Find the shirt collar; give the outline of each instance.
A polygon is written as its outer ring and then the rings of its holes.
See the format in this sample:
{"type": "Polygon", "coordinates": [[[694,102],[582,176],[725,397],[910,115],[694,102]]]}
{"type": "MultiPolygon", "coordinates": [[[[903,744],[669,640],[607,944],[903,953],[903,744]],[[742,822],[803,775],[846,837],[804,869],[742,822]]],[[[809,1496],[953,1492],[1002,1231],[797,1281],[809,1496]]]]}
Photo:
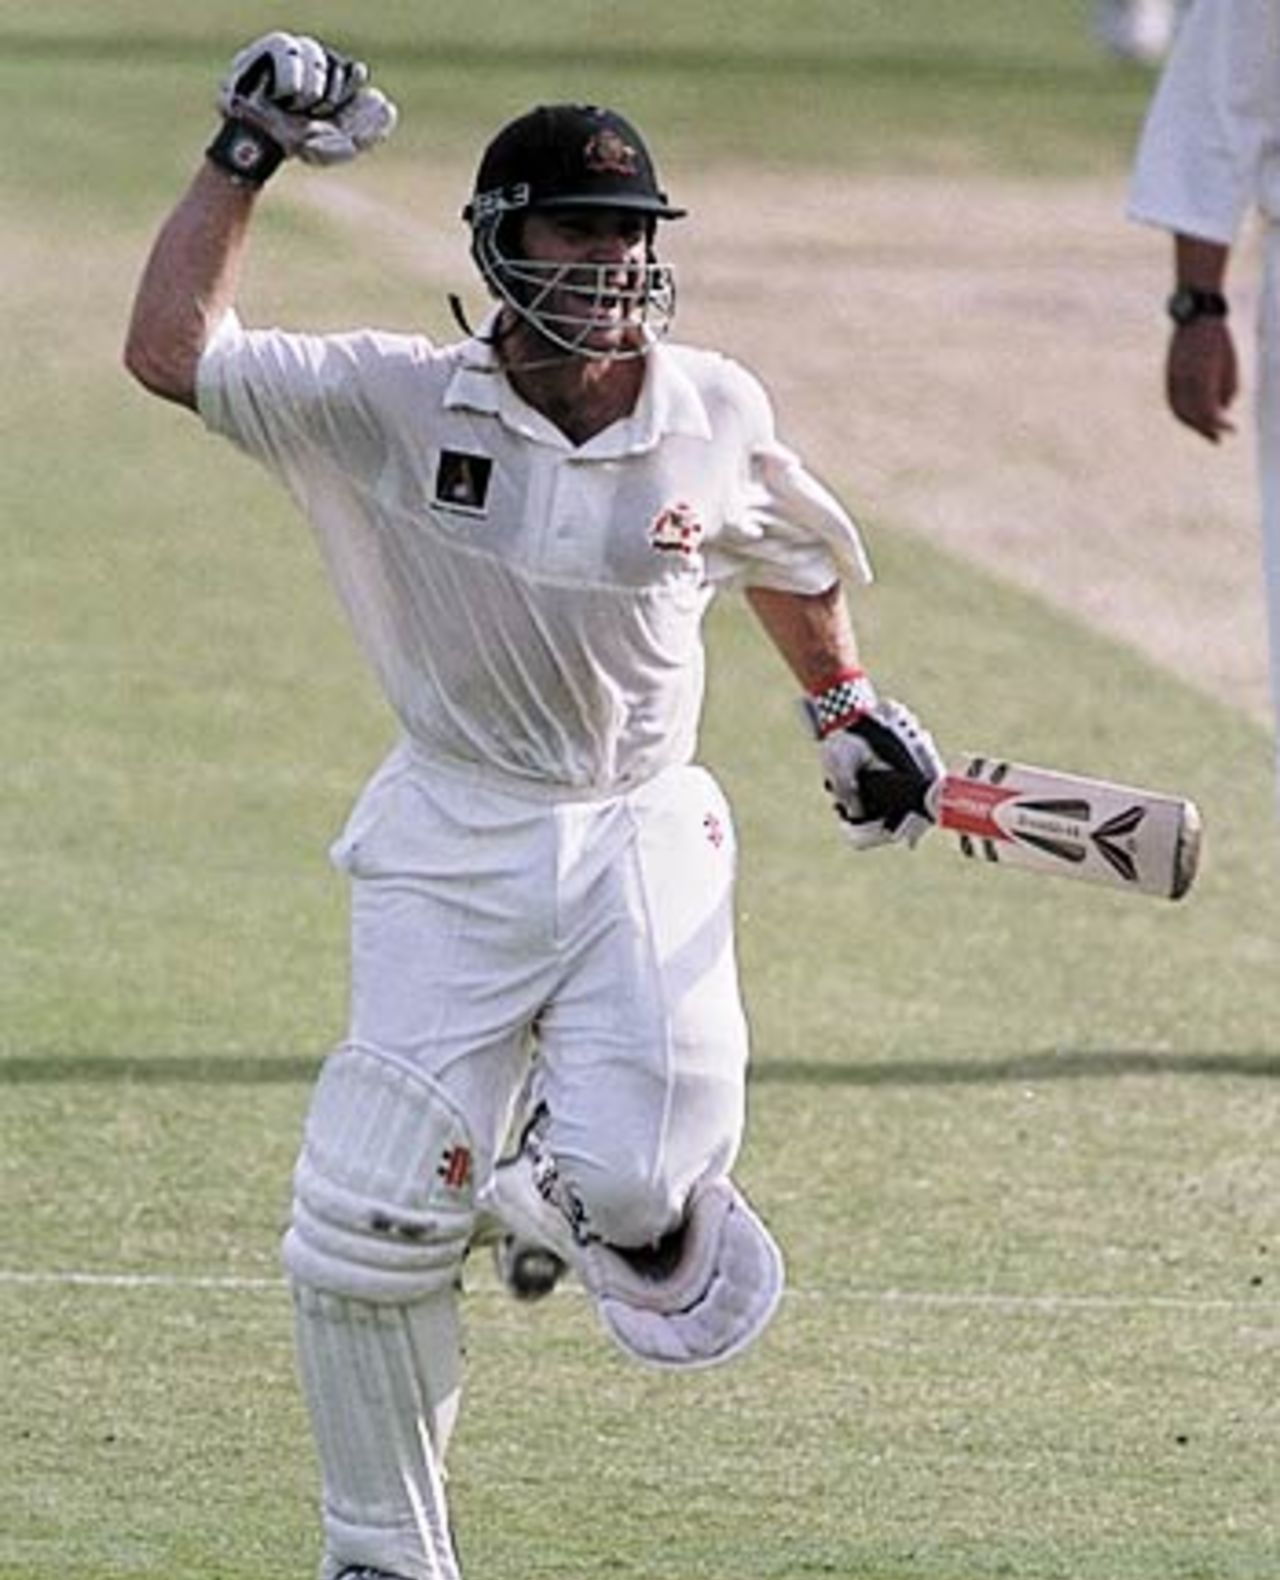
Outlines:
{"type": "Polygon", "coordinates": [[[503,374],[495,350],[486,337],[497,322],[497,309],[490,313],[478,333],[459,347],[457,364],[445,390],[444,404],[447,409],[466,409],[494,417],[525,438],[568,451],[584,459],[610,459],[651,450],[667,435],[678,434],[710,440],[712,425],[700,392],[672,349],[658,342],[646,357],[646,375],[635,410],[580,447],[575,447],[556,427],[520,398],[503,374]]]}

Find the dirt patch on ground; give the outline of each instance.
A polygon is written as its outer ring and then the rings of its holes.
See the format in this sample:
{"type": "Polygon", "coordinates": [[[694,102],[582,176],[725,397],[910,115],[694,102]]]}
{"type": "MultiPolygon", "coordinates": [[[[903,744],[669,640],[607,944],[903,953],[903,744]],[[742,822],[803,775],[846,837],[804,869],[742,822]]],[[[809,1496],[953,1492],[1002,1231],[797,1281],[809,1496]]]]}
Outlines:
{"type": "MultiPolygon", "coordinates": [[[[842,178],[754,172],[672,181],[694,217],[664,232],[665,253],[680,267],[680,337],[721,347],[760,373],[774,397],[782,433],[872,527],[883,521],[919,534],[1042,596],[1261,719],[1267,716],[1266,656],[1251,432],[1253,267],[1248,250],[1237,267],[1234,293],[1246,384],[1237,436],[1216,450],[1177,426],[1164,408],[1161,387],[1168,263],[1166,238],[1125,221],[1121,182],[1023,184],[974,178],[842,178]]],[[[469,177],[441,171],[414,190],[413,214],[440,217],[439,229],[362,195],[358,180],[307,183],[309,200],[365,229],[380,210],[384,240],[435,278],[448,278],[478,301],[453,216],[469,177]]]]}
{"type": "Polygon", "coordinates": [[[1166,238],[1124,220],[1122,185],[1065,186],[909,179],[822,182],[754,176],[731,197],[717,184],[689,195],[697,217],[669,246],[682,265],[681,333],[734,350],[761,373],[775,396],[781,428],[867,519],[903,526],[1060,605],[1261,718],[1267,711],[1266,659],[1250,414],[1253,284],[1247,250],[1235,284],[1247,390],[1236,438],[1216,450],[1173,423],[1161,391],[1169,262],[1166,238]]]}

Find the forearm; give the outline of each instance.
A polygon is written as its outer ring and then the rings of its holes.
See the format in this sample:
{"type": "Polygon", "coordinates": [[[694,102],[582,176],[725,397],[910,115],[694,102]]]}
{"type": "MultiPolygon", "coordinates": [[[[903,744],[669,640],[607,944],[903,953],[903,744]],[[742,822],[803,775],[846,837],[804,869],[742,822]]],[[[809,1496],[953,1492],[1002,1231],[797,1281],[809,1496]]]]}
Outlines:
{"type": "Polygon", "coordinates": [[[749,588],[746,594],[749,604],[781,656],[806,693],[828,685],[837,676],[859,666],[856,636],[841,583],[837,582],[822,593],[811,595],[764,588],[749,588]]]}
{"type": "Polygon", "coordinates": [[[1176,418],[1214,444],[1234,428],[1228,414],[1238,391],[1237,358],[1226,310],[1225,285],[1230,253],[1228,245],[1180,233],[1174,237],[1175,292],[1170,308],[1178,307],[1166,354],[1166,397],[1176,418]]]}
{"type": "Polygon", "coordinates": [[[146,388],[162,397],[193,408],[195,404],[196,369],[212,331],[236,298],[256,193],[253,188],[237,184],[211,164],[204,164],[158,234],[137,290],[124,353],[125,366],[146,388]]]}
{"type": "Polygon", "coordinates": [[[1175,286],[1216,293],[1223,293],[1230,251],[1227,245],[1179,233],[1174,239],[1175,286]]]}

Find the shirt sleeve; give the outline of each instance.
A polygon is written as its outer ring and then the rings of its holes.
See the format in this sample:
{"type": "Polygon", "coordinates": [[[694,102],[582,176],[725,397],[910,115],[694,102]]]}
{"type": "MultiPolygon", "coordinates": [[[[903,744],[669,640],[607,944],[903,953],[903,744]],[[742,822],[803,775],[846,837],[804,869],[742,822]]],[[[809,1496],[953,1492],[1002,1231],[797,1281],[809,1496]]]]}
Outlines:
{"type": "Polygon", "coordinates": [[[1149,108],[1140,137],[1130,181],[1128,213],[1136,221],[1226,245],[1234,243],[1246,211],[1263,198],[1263,161],[1280,151],[1280,4],[1275,0],[1198,0],[1185,15],[1149,108]]]}
{"type": "Polygon", "coordinates": [[[283,479],[296,494],[300,477],[322,462],[335,466],[352,479],[374,477],[385,453],[387,433],[378,413],[385,393],[380,387],[406,357],[387,356],[397,338],[368,331],[329,336],[295,334],[277,330],[246,330],[233,312],[220,321],[204,352],[197,371],[197,409],[208,430],[223,435],[283,479]]]}
{"type": "Polygon", "coordinates": [[[739,584],[806,593],[822,592],[838,579],[866,584],[874,578],[857,523],[833,493],[808,470],[798,455],[778,439],[771,403],[756,378],[730,363],[734,382],[733,401],[744,427],[743,464],[736,503],[719,537],[709,567],[713,579],[736,580],[739,584]]]}

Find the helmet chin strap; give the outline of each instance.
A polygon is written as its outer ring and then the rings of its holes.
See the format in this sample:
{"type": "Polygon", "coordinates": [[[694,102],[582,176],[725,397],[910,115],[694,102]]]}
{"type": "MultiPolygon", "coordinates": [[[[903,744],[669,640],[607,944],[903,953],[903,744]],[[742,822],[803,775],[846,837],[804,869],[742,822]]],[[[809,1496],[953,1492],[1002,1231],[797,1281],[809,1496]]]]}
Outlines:
{"type": "Polygon", "coordinates": [[[486,335],[474,330],[468,319],[460,297],[455,293],[448,293],[447,300],[452,317],[464,334],[483,343],[496,347],[519,328],[519,320],[512,320],[505,325],[498,323],[486,335]]]}
{"type": "Polygon", "coordinates": [[[504,323],[499,322],[487,333],[478,332],[472,327],[460,298],[456,293],[449,293],[447,299],[451,314],[459,328],[468,336],[499,351],[503,368],[508,371],[531,372],[562,366],[583,354],[558,346],[553,346],[548,356],[517,361],[502,355],[502,346],[520,330],[524,321],[514,316],[504,323]]]}

